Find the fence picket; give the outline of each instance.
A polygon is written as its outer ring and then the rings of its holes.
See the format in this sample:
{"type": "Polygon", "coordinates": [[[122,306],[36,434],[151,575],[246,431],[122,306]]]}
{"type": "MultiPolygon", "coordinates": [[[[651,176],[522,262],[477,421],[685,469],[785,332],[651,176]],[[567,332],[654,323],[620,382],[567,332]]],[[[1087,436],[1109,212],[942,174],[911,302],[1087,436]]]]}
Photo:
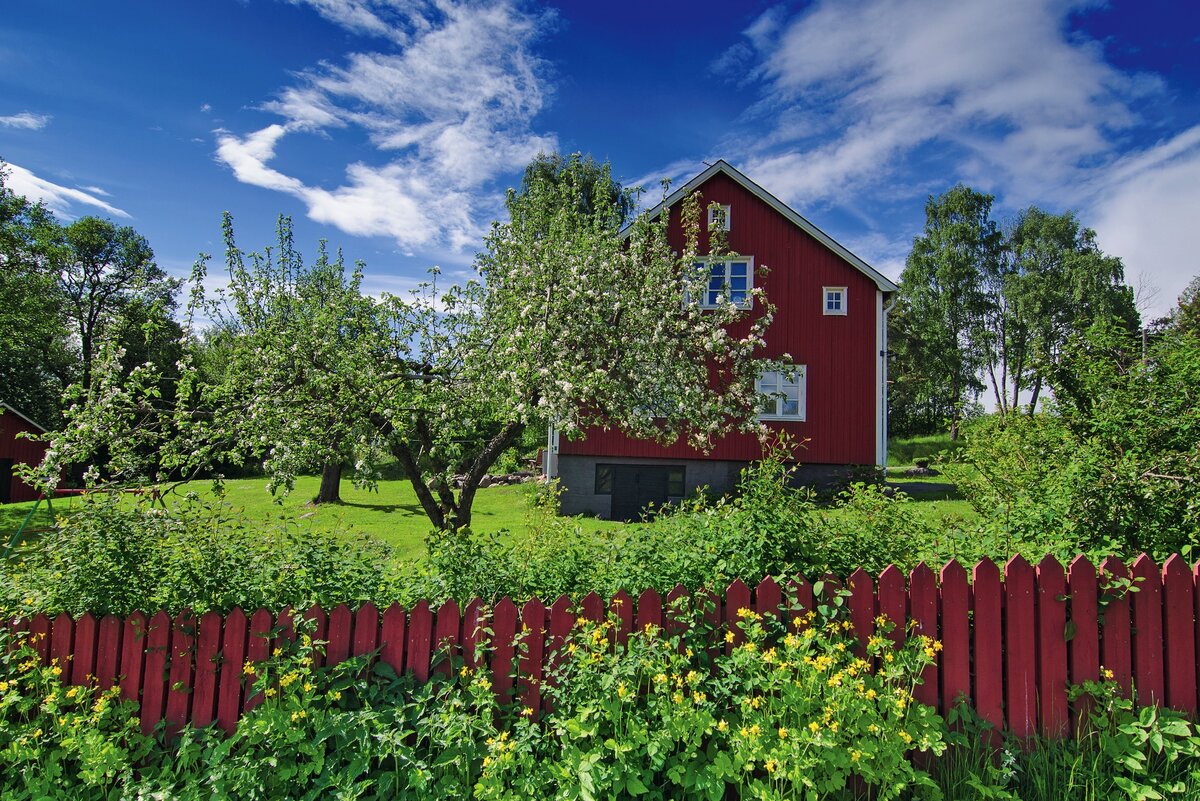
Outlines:
{"type": "Polygon", "coordinates": [[[1047,554],[1036,567],[1037,597],[1038,695],[1042,734],[1051,737],[1060,737],[1069,729],[1068,689],[1068,659],[1066,638],[1066,575],[1060,563],[1047,554]]]}
{"type": "Polygon", "coordinates": [[[223,621],[219,614],[209,611],[200,617],[196,641],[191,721],[196,727],[205,727],[214,721],[216,713],[217,690],[223,621]]]}
{"type": "Polygon", "coordinates": [[[430,674],[431,647],[433,623],[432,612],[427,601],[421,600],[413,608],[409,616],[408,637],[406,651],[406,671],[412,672],[419,681],[426,681],[430,674]]]}
{"type": "Polygon", "coordinates": [[[64,612],[55,617],[51,625],[50,644],[50,662],[61,668],[63,675],[69,677],[70,673],[74,635],[74,622],[70,615],[64,612]]]}
{"type": "Polygon", "coordinates": [[[978,715],[993,726],[992,743],[998,742],[995,734],[1004,728],[1002,652],[1002,590],[998,568],[991,560],[983,559],[973,567],[972,606],[974,617],[973,635],[975,678],[973,695],[978,715]]]}
{"type": "Polygon", "coordinates": [[[97,687],[101,690],[107,690],[115,685],[120,675],[120,658],[123,622],[117,616],[110,614],[102,618],[99,625],[97,637],[97,651],[95,672],[97,687]]]}
{"type": "Polygon", "coordinates": [[[907,621],[907,601],[904,574],[894,566],[890,565],[881,572],[876,587],[878,614],[895,625],[888,636],[898,647],[904,640],[907,621]]]}
{"type": "Polygon", "coordinates": [[[786,600],[789,604],[789,611],[793,620],[789,622],[789,626],[793,631],[797,631],[805,626],[804,617],[815,608],[811,584],[802,576],[796,576],[788,580],[786,600]],[[795,624],[796,619],[800,619],[800,625],[795,624]]]}
{"type": "Polygon", "coordinates": [[[513,684],[515,646],[515,639],[518,627],[518,610],[511,599],[506,596],[494,608],[491,673],[493,689],[501,705],[510,703],[513,684]]]}
{"type": "Polygon", "coordinates": [[[775,618],[779,617],[783,600],[782,590],[772,577],[766,576],[759,583],[754,592],[755,604],[755,610],[758,614],[775,618]]]}
{"type": "Polygon", "coordinates": [[[617,628],[615,632],[615,641],[623,646],[627,643],[629,635],[632,629],[634,616],[633,601],[629,594],[624,590],[619,590],[610,601],[610,613],[615,616],[617,623],[617,628]]]}
{"type": "Polygon", "coordinates": [[[1163,620],[1161,575],[1158,568],[1148,555],[1143,553],[1134,562],[1131,570],[1138,591],[1132,596],[1134,685],[1138,702],[1143,705],[1162,705],[1165,700],[1163,653],[1163,620]]]}
{"type": "MultiPolygon", "coordinates": [[[[76,685],[90,685],[94,680],[98,626],[95,618],[89,613],[85,613],[75,622],[74,643],[69,667],[70,683],[76,685]]],[[[67,671],[64,665],[64,676],[67,671]]]]}
{"type": "Polygon", "coordinates": [[[392,603],[383,614],[380,629],[380,640],[381,658],[398,676],[404,672],[404,654],[406,621],[407,615],[404,609],[398,603],[392,603]]]}
{"type": "MultiPolygon", "coordinates": [[[[913,634],[926,636],[934,640],[939,640],[938,615],[938,591],[935,577],[932,571],[924,562],[920,562],[910,573],[909,603],[911,616],[915,624],[913,634]]],[[[914,689],[914,697],[922,703],[937,707],[939,695],[939,672],[937,658],[922,671],[921,684],[914,689]]]]}
{"type": "Polygon", "coordinates": [[[1008,729],[1019,737],[1027,737],[1036,733],[1038,722],[1037,708],[1036,615],[1033,569],[1023,557],[1016,555],[1005,566],[1004,599],[1005,611],[1004,649],[1005,661],[1006,700],[1005,710],[1008,729]]]}
{"type": "Polygon", "coordinates": [[[1195,635],[1192,625],[1192,612],[1195,602],[1195,590],[1187,564],[1179,554],[1174,554],[1164,564],[1162,571],[1164,610],[1164,625],[1166,700],[1168,706],[1195,716],[1197,709],[1197,682],[1198,664],[1195,635]]]}
{"type": "Polygon", "coordinates": [[[639,594],[637,608],[637,625],[640,630],[645,631],[651,627],[658,629],[662,627],[662,601],[658,593],[652,589],[648,589],[639,594]]]}
{"type": "Polygon", "coordinates": [[[368,601],[361,606],[355,613],[352,655],[357,657],[366,655],[375,650],[378,644],[380,623],[378,609],[374,604],[368,601]]]}
{"type": "Polygon", "coordinates": [[[970,616],[970,589],[965,569],[955,560],[945,563],[940,573],[941,637],[943,648],[940,658],[941,693],[939,709],[944,714],[950,711],[961,696],[969,702],[971,698],[970,675],[971,669],[970,616]]]}
{"type": "Polygon", "coordinates": [[[235,730],[242,709],[242,680],[246,658],[246,652],[249,629],[249,622],[244,612],[236,607],[225,617],[222,634],[221,662],[218,681],[216,721],[218,726],[229,735],[235,730]]]}
{"type": "Polygon", "coordinates": [[[328,618],[324,610],[315,604],[304,613],[304,618],[309,629],[315,648],[313,656],[314,666],[323,666],[326,662],[328,618]]]}
{"type": "Polygon", "coordinates": [[[847,582],[850,593],[848,600],[849,617],[859,644],[855,650],[861,658],[866,655],[866,643],[874,633],[875,604],[874,585],[869,573],[859,568],[852,573],[847,582]]]}
{"type": "MultiPolygon", "coordinates": [[[[246,661],[255,664],[265,661],[270,653],[270,632],[273,626],[273,619],[271,613],[265,609],[258,609],[250,617],[246,648],[246,661]]],[[[253,693],[249,684],[245,692],[244,709],[248,711],[260,704],[263,698],[262,693],[253,693]]]]}
{"type": "Polygon", "coordinates": [[[345,661],[350,657],[354,623],[353,614],[346,604],[339,604],[329,614],[328,620],[326,664],[333,667],[345,661]]]}
{"type": "Polygon", "coordinates": [[[165,714],[167,737],[172,740],[189,720],[193,678],[193,666],[192,662],[197,621],[191,610],[184,610],[173,621],[169,654],[169,679],[165,714]]]}
{"type": "Polygon", "coordinates": [[[1127,698],[1131,694],[1132,672],[1130,598],[1128,588],[1122,580],[1129,579],[1129,574],[1124,564],[1112,557],[1108,557],[1101,564],[1100,578],[1102,617],[1102,665],[1113,673],[1114,679],[1127,698]]]}
{"type": "Polygon", "coordinates": [[[523,710],[528,710],[529,715],[536,718],[541,708],[541,687],[543,676],[544,652],[547,611],[546,607],[535,597],[524,604],[521,609],[521,634],[523,638],[519,666],[519,698],[523,710]]]}
{"type": "Polygon", "coordinates": [[[48,664],[49,660],[50,634],[51,626],[49,618],[44,613],[37,613],[29,623],[27,636],[31,647],[38,653],[39,664],[44,665],[48,664]]]}
{"type": "Polygon", "coordinates": [[[729,630],[733,631],[734,638],[726,643],[726,654],[730,653],[732,648],[742,644],[745,640],[745,636],[739,624],[742,610],[752,611],[749,587],[740,579],[735,579],[727,588],[726,592],[725,613],[724,617],[729,630]]]}
{"type": "Polygon", "coordinates": [[[475,668],[483,664],[483,657],[479,653],[482,644],[486,642],[486,636],[483,630],[485,623],[485,606],[482,599],[475,598],[465,606],[462,616],[462,642],[464,663],[471,668],[475,668]]]}
{"type": "Polygon", "coordinates": [[[122,629],[121,656],[119,669],[121,693],[122,699],[140,702],[144,667],[145,641],[147,622],[144,613],[136,611],[124,621],[122,629]]]}
{"type": "Polygon", "coordinates": [[[432,670],[444,676],[450,675],[455,661],[460,655],[462,621],[458,605],[453,599],[449,599],[435,612],[435,621],[432,659],[435,664],[432,670]]]}
{"type": "Polygon", "coordinates": [[[156,724],[163,719],[165,711],[166,693],[169,678],[168,666],[172,621],[165,611],[159,611],[148,621],[146,629],[144,665],[142,679],[141,708],[141,728],[143,733],[148,734],[153,731],[156,724]]]}

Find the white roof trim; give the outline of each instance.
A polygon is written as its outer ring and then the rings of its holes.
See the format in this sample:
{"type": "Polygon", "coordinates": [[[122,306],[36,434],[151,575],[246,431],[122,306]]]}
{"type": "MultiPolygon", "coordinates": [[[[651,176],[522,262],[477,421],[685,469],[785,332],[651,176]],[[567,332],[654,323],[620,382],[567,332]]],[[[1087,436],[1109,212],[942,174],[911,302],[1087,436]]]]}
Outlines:
{"type": "Polygon", "coordinates": [[[0,402],[0,408],[6,409],[25,422],[33,426],[43,433],[48,433],[48,429],[29,418],[7,403],[0,402]]]}
{"type": "Polygon", "coordinates": [[[647,212],[651,218],[658,216],[664,208],[674,205],[718,173],[723,173],[761,200],[802,230],[824,245],[850,265],[872,280],[880,291],[887,293],[897,292],[899,287],[894,283],[809,221],[723,160],[719,160],[704,171],[690,180],[647,212]]]}

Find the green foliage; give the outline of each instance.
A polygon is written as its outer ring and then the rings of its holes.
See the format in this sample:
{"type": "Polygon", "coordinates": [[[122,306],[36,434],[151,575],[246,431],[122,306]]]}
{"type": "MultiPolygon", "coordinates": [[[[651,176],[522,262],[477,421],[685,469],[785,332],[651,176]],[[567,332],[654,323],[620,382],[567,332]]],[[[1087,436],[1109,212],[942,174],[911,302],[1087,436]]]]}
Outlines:
{"type": "MultiPolygon", "coordinates": [[[[909,394],[929,408],[924,417],[946,412],[954,436],[964,409],[982,387],[978,375],[986,360],[984,317],[989,306],[982,279],[999,258],[1002,237],[990,214],[993,197],[959,184],[938,197],[930,197],[926,204],[925,231],[915,239],[900,281],[898,327],[892,341],[901,357],[896,383],[901,399],[909,394]]],[[[915,429],[911,433],[929,433],[915,429]]]]}
{"type": "Polygon", "coordinates": [[[950,439],[946,432],[890,439],[888,443],[888,466],[902,466],[914,464],[917,459],[933,460],[948,452],[952,453],[960,447],[959,441],[950,439]]]}
{"type": "Polygon", "coordinates": [[[387,599],[396,561],[389,546],[370,538],[324,533],[315,537],[308,528],[282,516],[272,527],[248,522],[228,505],[183,501],[169,511],[146,504],[126,505],[109,496],[92,495],[59,527],[16,553],[0,574],[0,605],[11,612],[128,613],[137,610],[216,610],[294,607],[303,609],[314,603],[329,605],[387,599]]]}
{"type": "Polygon", "coordinates": [[[140,733],[135,703],[119,700],[119,687],[99,692],[96,688],[63,686],[64,665],[41,666],[37,652],[29,645],[16,643],[10,630],[0,626],[0,777],[0,795],[13,801],[56,798],[101,799],[121,797],[121,787],[132,780],[135,767],[152,752],[153,741],[140,733]]]}
{"type": "Polygon", "coordinates": [[[1048,551],[1067,558],[1080,551],[1096,555],[1118,554],[1129,558],[1145,551],[1160,561],[1175,551],[1192,558],[1200,514],[1200,409],[1195,388],[1200,385],[1200,338],[1170,331],[1150,343],[1143,356],[1141,340],[1120,327],[1100,324],[1070,343],[1061,357],[1063,377],[1053,383],[1057,412],[1026,417],[991,418],[972,427],[961,456],[971,469],[946,469],[1003,545],[997,552],[1021,551],[1034,557],[1048,551]]]}
{"type": "Polygon", "coordinates": [[[1111,799],[1147,800],[1171,798],[1200,799],[1200,734],[1195,723],[1179,712],[1153,707],[1137,708],[1111,680],[1092,682],[1071,689],[1071,701],[1082,710],[1073,734],[1060,740],[1037,736],[1024,740],[1005,738],[998,754],[990,744],[1002,739],[968,708],[960,707],[950,714],[950,748],[930,772],[946,797],[966,801],[1107,801],[1111,799]]]}
{"type": "MultiPolygon", "coordinates": [[[[882,635],[871,640],[865,660],[855,655],[853,640],[835,616],[797,633],[788,633],[779,622],[744,609],[741,622],[726,632],[730,653],[711,655],[708,647],[714,634],[703,626],[703,609],[680,605],[673,613],[687,625],[682,634],[651,627],[631,634],[625,647],[610,644],[617,618],[598,623],[582,620],[566,646],[567,655],[545,691],[554,708],[540,723],[518,722],[511,739],[496,743],[477,788],[477,797],[496,800],[540,797],[577,798],[719,799],[729,797],[768,799],[845,797],[851,775],[873,791],[872,797],[896,798],[904,788],[925,782],[907,757],[917,751],[936,753],[942,751],[942,721],[930,708],[914,703],[911,693],[935,644],[914,638],[899,652],[882,635]]],[[[796,623],[814,623],[812,614],[796,623]]]]}

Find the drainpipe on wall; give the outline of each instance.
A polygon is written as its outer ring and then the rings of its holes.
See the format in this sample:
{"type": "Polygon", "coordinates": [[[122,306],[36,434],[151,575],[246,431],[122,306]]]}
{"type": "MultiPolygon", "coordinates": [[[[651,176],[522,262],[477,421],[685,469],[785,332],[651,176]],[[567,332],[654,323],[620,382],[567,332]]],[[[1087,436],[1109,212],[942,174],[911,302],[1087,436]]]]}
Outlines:
{"type": "Polygon", "coordinates": [[[557,477],[559,441],[559,434],[553,423],[548,424],[546,449],[543,458],[543,475],[549,480],[557,477]]]}
{"type": "Polygon", "coordinates": [[[898,301],[898,293],[894,293],[888,303],[883,307],[882,332],[882,350],[880,356],[882,360],[882,369],[883,379],[881,387],[882,397],[882,418],[881,422],[883,441],[883,467],[886,476],[888,457],[888,356],[889,351],[887,318],[889,313],[898,301]]]}

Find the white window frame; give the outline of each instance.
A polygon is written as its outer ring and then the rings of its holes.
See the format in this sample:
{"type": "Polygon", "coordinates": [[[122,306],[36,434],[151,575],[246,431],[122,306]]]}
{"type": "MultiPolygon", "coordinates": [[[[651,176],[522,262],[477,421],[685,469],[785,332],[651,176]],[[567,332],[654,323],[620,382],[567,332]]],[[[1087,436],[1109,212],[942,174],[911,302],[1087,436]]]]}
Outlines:
{"type": "Polygon", "coordinates": [[[707,230],[711,231],[716,230],[720,230],[729,231],[731,222],[731,205],[712,204],[707,207],[707,230]]]}
{"type": "Polygon", "coordinates": [[[823,287],[822,300],[822,307],[824,315],[831,316],[845,316],[847,313],[847,287],[843,286],[827,286],[823,287]],[[838,304],[839,308],[831,310],[829,306],[832,293],[837,293],[838,297],[838,304]]]}
{"type": "Polygon", "coordinates": [[[783,370],[762,370],[756,382],[756,390],[759,395],[773,395],[774,411],[763,411],[758,414],[757,419],[764,421],[781,421],[802,422],[806,420],[807,394],[807,372],[806,365],[794,365],[783,370]],[[784,404],[786,400],[786,391],[789,384],[797,389],[796,412],[789,414],[784,412],[784,404]],[[783,380],[789,373],[795,378],[791,381],[783,380]]]}
{"type": "Polygon", "coordinates": [[[724,265],[724,277],[722,293],[727,300],[732,291],[744,291],[731,289],[733,280],[743,276],[731,276],[731,263],[746,263],[745,298],[735,304],[739,308],[748,309],[752,307],[752,297],[751,293],[754,287],[754,256],[728,256],[726,257],[700,257],[693,263],[697,270],[703,273],[705,284],[699,303],[701,309],[712,309],[717,308],[719,304],[715,302],[710,302],[710,295],[713,291],[710,283],[713,265],[720,263],[724,265]]]}

